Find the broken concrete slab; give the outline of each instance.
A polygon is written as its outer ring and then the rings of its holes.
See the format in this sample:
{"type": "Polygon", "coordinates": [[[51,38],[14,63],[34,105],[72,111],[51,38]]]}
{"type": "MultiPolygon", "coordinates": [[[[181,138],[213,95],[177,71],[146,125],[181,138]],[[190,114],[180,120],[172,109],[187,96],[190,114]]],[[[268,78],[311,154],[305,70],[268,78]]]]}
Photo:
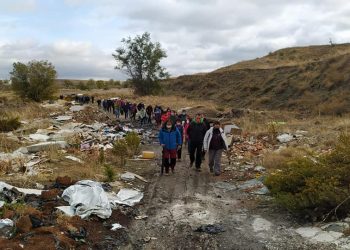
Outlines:
{"type": "Polygon", "coordinates": [[[260,195],[264,195],[269,194],[269,190],[268,189],[263,183],[263,182],[257,179],[251,179],[238,186],[239,189],[244,191],[248,191],[250,193],[260,195]]]}
{"type": "Polygon", "coordinates": [[[139,175],[129,172],[125,172],[125,173],[121,175],[121,179],[125,181],[132,181],[136,179],[134,178],[136,178],[142,181],[147,183],[148,181],[146,179],[139,175]]]}
{"type": "Polygon", "coordinates": [[[51,138],[48,135],[35,133],[36,134],[31,134],[30,133],[29,138],[35,141],[39,141],[44,142],[48,141],[51,138]]]}
{"type": "Polygon", "coordinates": [[[67,142],[63,141],[54,141],[52,142],[44,142],[32,145],[26,147],[29,153],[35,153],[41,151],[47,150],[51,148],[63,148],[61,149],[68,147],[68,146],[67,142]]]}
{"type": "Polygon", "coordinates": [[[236,185],[225,182],[218,182],[211,184],[213,187],[226,190],[227,191],[231,191],[236,190],[239,188],[236,185]]]}
{"type": "Polygon", "coordinates": [[[126,181],[131,181],[135,180],[135,178],[134,174],[130,173],[131,172],[127,172],[123,174],[119,177],[123,180],[126,181]]]}
{"type": "Polygon", "coordinates": [[[76,162],[81,163],[85,163],[83,161],[76,157],[72,156],[68,155],[70,156],[65,156],[66,159],[69,159],[76,162]]]}
{"type": "Polygon", "coordinates": [[[78,105],[74,105],[70,107],[69,110],[73,112],[78,112],[83,110],[87,107],[86,106],[78,105]]]}
{"type": "Polygon", "coordinates": [[[71,120],[74,118],[72,116],[68,115],[60,115],[62,116],[58,116],[54,119],[57,121],[66,121],[71,120]]]}
{"type": "Polygon", "coordinates": [[[305,238],[311,238],[315,236],[317,234],[323,231],[321,230],[323,229],[316,227],[300,227],[295,230],[298,234],[305,238]]]}
{"type": "Polygon", "coordinates": [[[257,217],[259,218],[255,218],[252,224],[254,232],[266,231],[270,230],[273,224],[269,221],[263,218],[257,217]]]}
{"type": "Polygon", "coordinates": [[[20,192],[24,194],[28,194],[41,195],[43,191],[43,190],[34,189],[30,189],[20,188],[10,185],[4,182],[0,181],[0,191],[1,193],[4,189],[5,188],[11,190],[13,188],[15,188],[20,192]]]}

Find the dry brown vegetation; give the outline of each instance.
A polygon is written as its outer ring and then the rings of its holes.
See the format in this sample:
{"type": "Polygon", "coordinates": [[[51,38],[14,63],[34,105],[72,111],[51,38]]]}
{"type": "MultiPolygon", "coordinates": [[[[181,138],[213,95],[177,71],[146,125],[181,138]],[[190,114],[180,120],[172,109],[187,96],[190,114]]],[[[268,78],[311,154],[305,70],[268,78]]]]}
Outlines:
{"type": "Polygon", "coordinates": [[[350,92],[349,86],[350,76],[349,66],[350,62],[350,44],[331,46],[313,46],[301,48],[289,48],[277,51],[261,58],[232,65],[206,74],[181,76],[164,82],[164,88],[167,89],[166,93],[187,97],[193,97],[207,101],[212,101],[236,108],[249,108],[261,110],[265,109],[274,110],[297,110],[304,113],[341,115],[350,111],[350,103],[348,99],[350,92]]]}

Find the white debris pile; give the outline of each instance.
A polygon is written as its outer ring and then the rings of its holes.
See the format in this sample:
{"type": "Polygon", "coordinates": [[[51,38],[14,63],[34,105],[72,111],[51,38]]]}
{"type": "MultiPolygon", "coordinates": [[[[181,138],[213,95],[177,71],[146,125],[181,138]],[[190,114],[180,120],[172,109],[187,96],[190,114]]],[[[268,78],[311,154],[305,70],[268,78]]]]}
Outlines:
{"type": "Polygon", "coordinates": [[[79,216],[82,218],[86,218],[93,214],[101,218],[105,219],[110,217],[112,213],[110,203],[107,196],[100,183],[89,180],[82,180],[64,190],[62,198],[69,203],[71,208],[74,212],[74,214],[79,216]]]}

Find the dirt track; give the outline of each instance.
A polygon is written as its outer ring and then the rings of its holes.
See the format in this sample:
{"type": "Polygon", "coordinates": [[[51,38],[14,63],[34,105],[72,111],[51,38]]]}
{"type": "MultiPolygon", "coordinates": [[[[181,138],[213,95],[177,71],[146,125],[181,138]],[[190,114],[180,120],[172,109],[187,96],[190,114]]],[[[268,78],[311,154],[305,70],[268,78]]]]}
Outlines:
{"type": "Polygon", "coordinates": [[[149,178],[153,179],[146,190],[144,200],[138,209],[140,214],[149,216],[144,220],[134,220],[129,229],[131,244],[126,249],[334,249],[328,245],[313,245],[304,241],[300,236],[295,233],[292,227],[298,226],[289,215],[282,211],[278,211],[267,198],[260,199],[239,191],[226,191],[212,185],[221,181],[223,177],[215,177],[210,174],[206,164],[202,165],[202,172],[199,173],[189,168],[188,155],[186,155],[185,160],[177,164],[175,174],[168,176],[159,176],[159,168],[150,169],[149,178]],[[204,233],[194,232],[194,229],[207,224],[221,224],[226,231],[219,234],[212,235],[204,233]]]}

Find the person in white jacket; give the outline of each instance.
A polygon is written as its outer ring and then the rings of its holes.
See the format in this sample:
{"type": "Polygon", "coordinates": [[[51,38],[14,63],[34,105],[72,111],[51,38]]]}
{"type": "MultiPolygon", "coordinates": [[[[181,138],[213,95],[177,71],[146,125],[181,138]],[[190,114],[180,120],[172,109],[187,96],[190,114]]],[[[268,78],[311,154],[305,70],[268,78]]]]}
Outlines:
{"type": "Polygon", "coordinates": [[[211,173],[214,173],[215,176],[219,176],[221,173],[221,160],[222,154],[224,150],[228,150],[228,146],[226,137],[223,130],[220,126],[220,122],[219,121],[215,121],[213,127],[208,130],[205,135],[203,144],[205,152],[209,152],[209,168],[211,173]]]}

